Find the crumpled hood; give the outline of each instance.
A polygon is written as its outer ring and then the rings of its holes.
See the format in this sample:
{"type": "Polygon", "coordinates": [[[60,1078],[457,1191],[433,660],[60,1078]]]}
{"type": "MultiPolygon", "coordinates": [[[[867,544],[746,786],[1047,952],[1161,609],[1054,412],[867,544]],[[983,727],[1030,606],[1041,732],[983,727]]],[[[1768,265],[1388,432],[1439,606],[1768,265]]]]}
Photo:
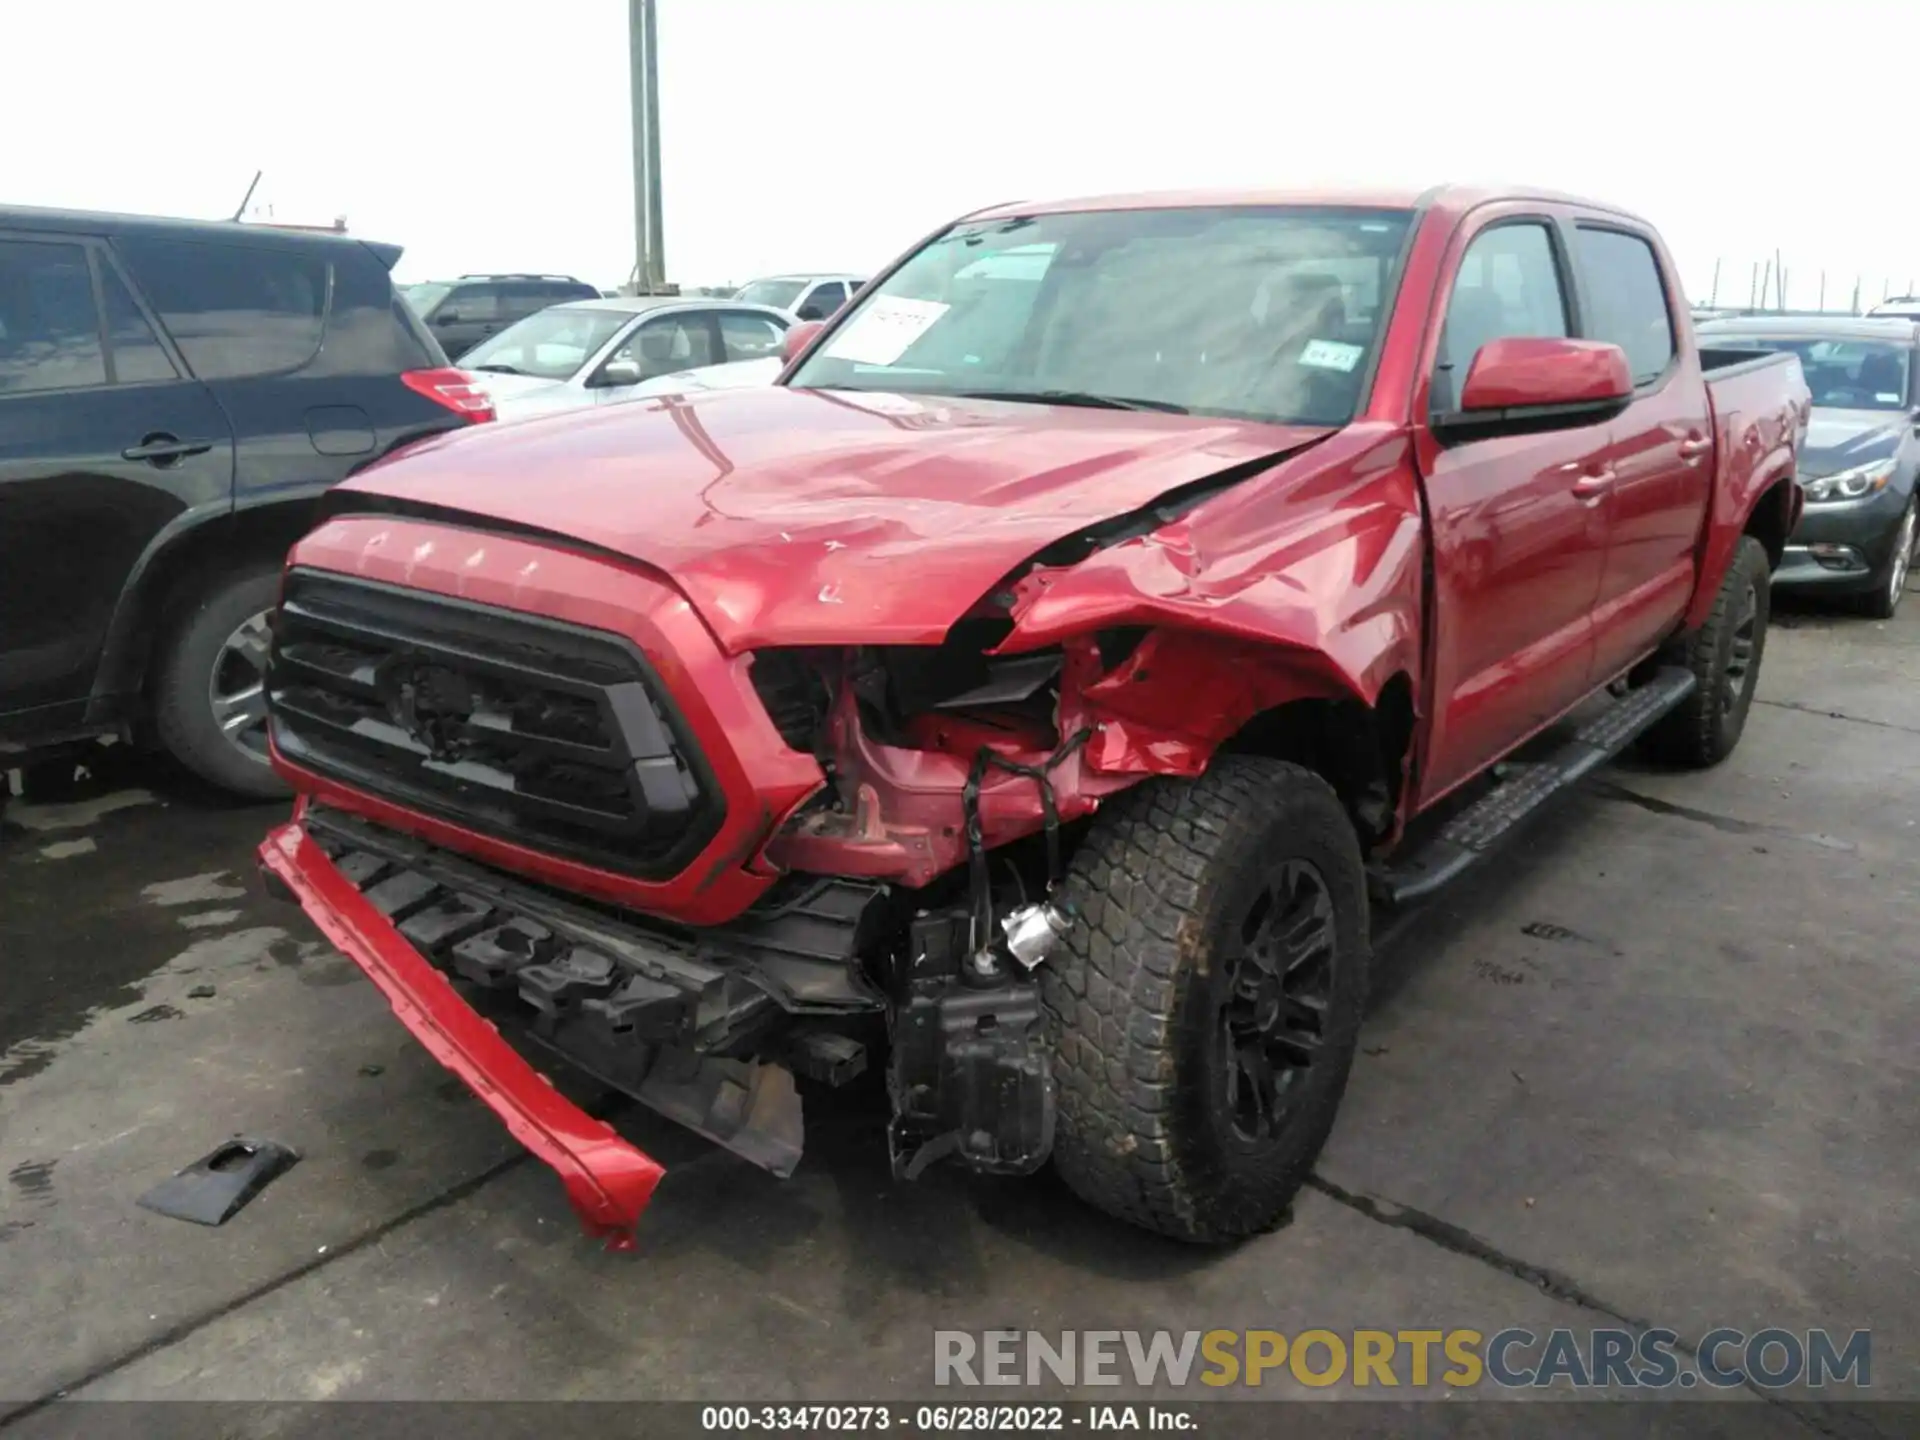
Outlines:
{"type": "Polygon", "coordinates": [[[730,652],[768,645],[934,643],[1002,577],[1047,545],[1095,523],[1145,507],[1169,491],[1249,462],[1287,454],[1331,433],[1326,429],[1145,413],[767,387],[660,400],[450,433],[370,468],[335,494],[330,512],[351,512],[356,491],[556,534],[639,561],[671,578],[730,652]]]}
{"type": "Polygon", "coordinates": [[[1911,421],[1906,411],[1828,409],[1816,408],[1811,415],[1806,438],[1799,461],[1799,475],[1808,478],[1820,478],[1895,455],[1911,421]]]}

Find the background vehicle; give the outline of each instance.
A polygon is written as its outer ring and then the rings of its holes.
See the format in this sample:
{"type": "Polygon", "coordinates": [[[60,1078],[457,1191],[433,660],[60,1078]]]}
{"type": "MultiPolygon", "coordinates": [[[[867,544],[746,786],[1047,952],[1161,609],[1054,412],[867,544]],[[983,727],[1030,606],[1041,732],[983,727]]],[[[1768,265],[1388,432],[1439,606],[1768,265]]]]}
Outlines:
{"type": "Polygon", "coordinates": [[[54,743],[112,733],[153,735],[203,778],[243,794],[285,793],[265,759],[263,680],[269,614],[286,548],[311,524],[314,497],[399,444],[488,417],[484,401],[395,296],[388,272],[400,249],[316,232],[0,207],[0,752],[14,758],[54,743]]]}
{"type": "Polygon", "coordinates": [[[825,320],[839,310],[866,282],[861,278],[843,275],[788,275],[763,278],[750,282],[733,293],[734,300],[773,306],[790,312],[802,320],[825,320]]]}
{"type": "Polygon", "coordinates": [[[590,300],[554,307],[521,321],[467,353],[461,364],[482,379],[503,421],[633,399],[643,381],[729,362],[770,360],[778,374],[781,341],[793,318],[774,308],[728,301],[653,296],[590,300]]]}
{"type": "Polygon", "coordinates": [[[1890,298],[1871,307],[1867,313],[1869,318],[1886,318],[1920,320],[1920,297],[1910,296],[1901,296],[1890,298]]]}
{"type": "Polygon", "coordinates": [[[475,346],[518,321],[552,305],[573,300],[599,298],[600,289],[569,276],[525,274],[468,275],[454,281],[419,282],[404,287],[405,296],[451,359],[458,359],[475,346]]]}
{"type": "Polygon", "coordinates": [[[893,1168],[908,1179],[941,1158],[1005,1174],[1053,1163],[1085,1199],[1187,1241],[1224,1242],[1276,1222],[1334,1124],[1368,993],[1370,897],[1402,904],[1465,870],[1534,810],[1638,737],[1677,764],[1713,765],[1740,740],[1765,646],[1769,578],[1799,511],[1793,468],[1809,400],[1794,356],[1701,356],[1665,248],[1635,216],[1558,196],[1441,190],[1424,195],[1148,197],[1001,208],[961,220],[907,256],[809,341],[777,385],[499,437],[454,437],[355,481],[291,557],[270,682],[274,752],[306,803],[261,849],[266,868],[391,997],[403,1021],[561,1174],[590,1229],[626,1237],[662,1168],[559,1099],[507,1037],[520,1034],[780,1175],[803,1141],[796,1079],[841,1084],[885,1044],[893,1168]],[[1549,736],[1559,720],[1613,690],[1612,704],[1549,736]]]}
{"type": "Polygon", "coordinates": [[[1718,350],[1791,352],[1799,357],[1812,394],[1813,415],[1798,469],[1807,504],[1773,584],[1847,596],[1876,618],[1890,618],[1899,607],[1920,535],[1920,499],[1915,482],[1920,470],[1920,323],[1906,319],[1756,317],[1715,321],[1700,328],[1701,342],[1718,350]]]}

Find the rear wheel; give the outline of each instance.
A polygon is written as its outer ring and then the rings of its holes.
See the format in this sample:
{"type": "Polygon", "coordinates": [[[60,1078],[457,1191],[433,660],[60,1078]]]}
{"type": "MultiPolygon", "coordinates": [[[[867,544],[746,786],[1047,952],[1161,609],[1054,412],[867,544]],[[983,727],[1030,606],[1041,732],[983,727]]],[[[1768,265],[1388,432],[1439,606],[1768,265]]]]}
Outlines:
{"type": "Polygon", "coordinates": [[[1692,670],[1697,682],[1694,692],[1647,733],[1646,748],[1659,759],[1692,768],[1707,768],[1727,758],[1739,741],[1752,704],[1765,647],[1770,610],[1770,564],[1764,547],[1751,536],[1742,536],[1705,625],[1676,644],[1668,659],[1692,670]]]}
{"type": "Polygon", "coordinates": [[[1916,529],[1920,524],[1920,494],[1917,494],[1904,513],[1890,554],[1875,582],[1872,590],[1862,597],[1861,608],[1867,615],[1879,619],[1892,619],[1896,613],[1905,590],[1917,541],[1916,529]]]}
{"type": "Polygon", "coordinates": [[[1248,757],[1224,757],[1196,781],[1150,780],[1107,805],[1076,856],[1063,892],[1076,917],[1068,940],[1040,970],[1053,1032],[1059,1114],[1053,1158],[1064,1179],[1081,1197],[1117,1217],[1182,1240],[1217,1244],[1262,1231],[1279,1222],[1329,1135],[1348,1078],[1367,993],[1368,919],[1361,849],[1344,809],[1324,779],[1297,765],[1248,757]]]}
{"type": "Polygon", "coordinates": [[[270,640],[270,617],[278,597],[279,565],[261,564],[222,579],[208,588],[178,619],[162,645],[154,687],[155,721],[162,743],[184,766],[218,787],[246,797],[275,798],[289,794],[289,786],[269,767],[266,743],[265,672],[270,640]]]}

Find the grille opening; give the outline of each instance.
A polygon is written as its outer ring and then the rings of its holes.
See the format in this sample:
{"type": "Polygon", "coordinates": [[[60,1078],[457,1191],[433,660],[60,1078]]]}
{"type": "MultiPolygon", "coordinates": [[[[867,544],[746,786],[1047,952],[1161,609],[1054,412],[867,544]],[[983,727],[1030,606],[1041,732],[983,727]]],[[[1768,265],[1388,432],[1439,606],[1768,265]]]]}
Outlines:
{"type": "Polygon", "coordinates": [[[716,832],[724,812],[719,791],[659,680],[639,653],[618,637],[495,609],[307,571],[290,573],[277,621],[267,684],[274,742],[289,760],[371,794],[515,843],[649,879],[677,873],[716,832]]]}

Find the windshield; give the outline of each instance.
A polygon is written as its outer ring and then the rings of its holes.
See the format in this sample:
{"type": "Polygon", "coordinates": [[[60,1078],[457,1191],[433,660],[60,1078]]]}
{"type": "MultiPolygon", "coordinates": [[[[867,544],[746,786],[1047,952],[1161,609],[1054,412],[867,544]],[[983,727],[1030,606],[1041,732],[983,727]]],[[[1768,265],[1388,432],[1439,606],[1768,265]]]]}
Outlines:
{"type": "Polygon", "coordinates": [[[425,282],[400,286],[401,292],[417,314],[425,317],[437,303],[451,291],[452,284],[435,282],[425,282]]]}
{"type": "Polygon", "coordinates": [[[491,337],[460,358],[460,368],[560,380],[570,378],[636,317],[626,311],[559,306],[535,313],[491,337]]]}
{"type": "Polygon", "coordinates": [[[741,288],[732,298],[744,302],[766,305],[782,309],[790,309],[806,286],[806,280],[762,280],[753,282],[741,288]]]}
{"type": "Polygon", "coordinates": [[[1739,334],[1708,334],[1702,340],[1713,348],[1798,355],[1815,407],[1866,410],[1901,410],[1908,406],[1911,347],[1899,344],[1867,341],[1820,339],[1808,337],[1768,337],[1739,334]]]}
{"type": "Polygon", "coordinates": [[[934,239],[864,298],[789,382],[796,387],[926,393],[1154,409],[1286,423],[1343,425],[1360,403],[1411,217],[1409,212],[1285,207],[1192,208],[1068,213],[963,224],[934,239]]]}

